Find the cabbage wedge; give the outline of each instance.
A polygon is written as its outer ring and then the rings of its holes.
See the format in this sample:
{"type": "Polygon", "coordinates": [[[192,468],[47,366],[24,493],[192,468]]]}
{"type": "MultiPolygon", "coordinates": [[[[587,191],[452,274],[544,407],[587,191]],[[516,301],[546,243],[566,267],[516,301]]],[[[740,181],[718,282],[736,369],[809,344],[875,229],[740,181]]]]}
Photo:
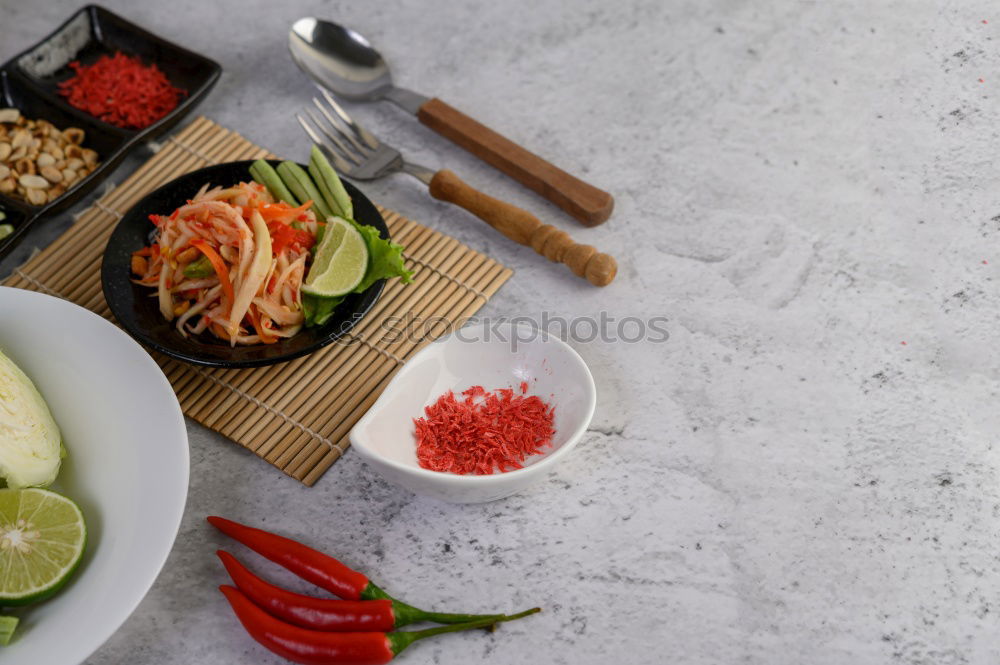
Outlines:
{"type": "Polygon", "coordinates": [[[0,350],[0,479],[5,479],[9,488],[44,487],[52,483],[58,474],[63,453],[60,431],[44,400],[30,379],[0,350]]]}

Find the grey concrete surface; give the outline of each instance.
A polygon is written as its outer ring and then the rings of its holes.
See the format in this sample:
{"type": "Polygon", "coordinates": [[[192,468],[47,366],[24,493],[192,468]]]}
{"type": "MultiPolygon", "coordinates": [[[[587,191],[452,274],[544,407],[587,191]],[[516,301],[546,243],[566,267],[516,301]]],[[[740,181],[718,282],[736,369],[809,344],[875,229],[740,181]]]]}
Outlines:
{"type": "MultiPolygon", "coordinates": [[[[1000,471],[996,284],[1000,230],[997,151],[1000,15],[982,2],[641,2],[284,2],[111,2],[106,3],[135,21],[220,61],[226,73],[198,111],[283,155],[304,156],[308,144],[291,117],[313,92],[285,53],[284,30],[302,14],[336,18],[370,36],[391,61],[400,83],[446,100],[617,196],[613,220],[589,231],[388,105],[350,106],[367,125],[426,165],[442,166],[618,257],[622,268],[615,284],[599,291],[500,237],[466,214],[430,199],[416,182],[401,176],[364,186],[371,198],[456,237],[512,266],[517,273],[483,312],[491,316],[666,316],[670,338],[666,343],[573,342],[594,371],[599,391],[598,415],[577,452],[542,483],[519,497],[481,506],[453,506],[418,498],[383,482],[350,452],[309,490],[214,433],[189,422],[192,463],[188,509],[173,552],[152,591],[121,630],[87,661],[92,664],[280,663],[244,635],[215,588],[225,577],[212,552],[225,542],[202,521],[212,512],[274,528],[332,551],[416,605],[477,610],[542,605],[545,613],[490,635],[466,634],[415,646],[400,659],[409,663],[699,664],[720,663],[995,663],[1000,658],[996,582],[1000,566],[1000,471]]],[[[0,1],[0,57],[8,57],[47,33],[76,7],[75,3],[0,1]]],[[[19,255],[50,241],[70,223],[67,214],[39,226],[19,255]]],[[[144,158],[140,153],[114,174],[121,180],[144,158]]],[[[304,591],[288,574],[274,577],[304,591]]]]}

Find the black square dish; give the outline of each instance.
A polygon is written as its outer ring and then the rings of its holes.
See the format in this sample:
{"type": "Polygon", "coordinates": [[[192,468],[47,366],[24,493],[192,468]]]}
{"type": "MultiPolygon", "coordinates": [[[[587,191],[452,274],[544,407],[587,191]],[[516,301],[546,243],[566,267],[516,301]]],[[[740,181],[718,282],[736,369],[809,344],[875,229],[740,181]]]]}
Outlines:
{"type": "Polygon", "coordinates": [[[0,67],[0,107],[17,107],[25,118],[46,120],[59,128],[78,127],[84,130],[86,138],[82,146],[97,151],[100,163],[96,169],[56,199],[39,207],[0,194],[0,209],[15,209],[24,217],[14,235],[0,241],[0,258],[6,255],[34,221],[72,205],[108,176],[134,146],[163,134],[174,126],[202,100],[218,79],[222,68],[214,61],[169,42],[96,5],[89,5],[79,10],[53,33],[0,67]],[[187,93],[170,113],[141,131],[118,128],[69,105],[58,93],[58,83],[71,77],[73,72],[68,65],[75,60],[88,65],[105,55],[120,52],[140,58],[145,64],[155,64],[173,84],[187,93]]]}
{"type": "Polygon", "coordinates": [[[0,204],[0,225],[8,225],[13,227],[13,233],[0,240],[0,245],[7,241],[24,232],[26,227],[25,223],[30,215],[28,209],[24,206],[4,202],[0,204]]]}
{"type": "MultiPolygon", "coordinates": [[[[125,155],[128,140],[125,135],[77,110],[65,105],[55,105],[38,94],[21,78],[4,69],[0,69],[0,107],[16,107],[24,117],[31,119],[43,119],[62,129],[77,127],[84,131],[85,137],[81,147],[96,150],[100,162],[96,169],[55,200],[43,206],[34,206],[19,198],[15,201],[37,213],[53,213],[68,206],[92,188],[92,184],[104,178],[125,155]]],[[[9,203],[13,199],[0,194],[0,199],[9,203]]]]}

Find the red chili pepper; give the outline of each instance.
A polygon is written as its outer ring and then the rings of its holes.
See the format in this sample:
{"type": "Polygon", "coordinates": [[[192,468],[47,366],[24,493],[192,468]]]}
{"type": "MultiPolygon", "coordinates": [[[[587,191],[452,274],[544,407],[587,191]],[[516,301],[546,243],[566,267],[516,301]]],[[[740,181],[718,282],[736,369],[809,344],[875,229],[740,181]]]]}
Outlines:
{"type": "Polygon", "coordinates": [[[237,523],[220,517],[210,516],[207,521],[228,536],[278,564],[283,566],[304,579],[344,599],[352,600],[386,598],[385,593],[375,594],[369,589],[374,586],[365,575],[349,568],[334,558],[287,538],[237,523]]]}
{"type": "Polygon", "coordinates": [[[418,631],[398,632],[326,632],[306,629],[286,623],[267,614],[238,589],[230,586],[220,586],[238,618],[252,638],[272,652],[289,660],[307,665],[383,665],[415,641],[443,633],[490,627],[498,622],[514,620],[539,611],[538,607],[516,615],[493,618],[418,631]]]}
{"type": "Polygon", "coordinates": [[[209,516],[208,522],[230,537],[308,581],[346,600],[370,600],[383,599],[392,601],[396,615],[406,617],[406,623],[422,620],[453,624],[465,622],[473,618],[498,616],[443,613],[425,611],[407,604],[394,598],[369,580],[365,575],[346,566],[336,559],[295,541],[266,531],[250,527],[216,516],[209,516]]]}
{"type": "Polygon", "coordinates": [[[300,229],[296,229],[281,221],[274,221],[267,224],[271,236],[272,244],[272,251],[275,256],[279,255],[286,247],[292,246],[301,251],[311,248],[315,243],[315,236],[308,232],[300,229]]]}
{"type": "Polygon", "coordinates": [[[271,584],[256,576],[229,553],[221,550],[217,552],[235,585],[258,606],[275,617],[304,628],[333,632],[354,631],[386,631],[419,621],[435,621],[441,623],[454,623],[485,619],[499,619],[504,615],[445,615],[423,612],[389,599],[363,600],[356,601],[320,598],[294,593],[271,584]]]}
{"type": "Polygon", "coordinates": [[[277,256],[288,246],[292,244],[294,236],[293,229],[289,226],[281,222],[273,222],[267,226],[271,237],[273,254],[277,256]]]}

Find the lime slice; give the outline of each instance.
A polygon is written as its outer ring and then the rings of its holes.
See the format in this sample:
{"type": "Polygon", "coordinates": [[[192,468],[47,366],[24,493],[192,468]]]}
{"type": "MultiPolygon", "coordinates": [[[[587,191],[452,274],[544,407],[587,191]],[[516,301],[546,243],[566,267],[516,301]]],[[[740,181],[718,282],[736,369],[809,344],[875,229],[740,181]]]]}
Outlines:
{"type": "Polygon", "coordinates": [[[19,490],[0,489],[0,606],[24,605],[40,601],[56,593],[66,582],[78,566],[86,545],[86,527],[82,513],[77,505],[67,498],[48,490],[32,488],[19,490]]]}
{"type": "Polygon", "coordinates": [[[302,287],[303,292],[320,297],[335,297],[347,294],[360,284],[367,270],[369,254],[366,242],[360,232],[351,224],[341,218],[331,217],[328,222],[322,242],[317,250],[314,262],[302,287]]]}

